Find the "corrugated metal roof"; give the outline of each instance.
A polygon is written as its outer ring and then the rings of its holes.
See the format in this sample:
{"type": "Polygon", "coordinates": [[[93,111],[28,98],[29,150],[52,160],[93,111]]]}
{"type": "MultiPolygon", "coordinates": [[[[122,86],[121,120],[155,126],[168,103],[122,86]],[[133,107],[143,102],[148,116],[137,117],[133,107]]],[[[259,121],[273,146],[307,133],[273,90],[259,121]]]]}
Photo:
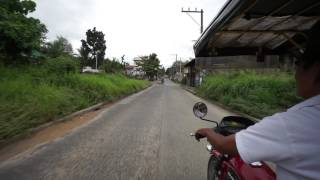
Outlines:
{"type": "Polygon", "coordinates": [[[209,26],[199,39],[194,46],[196,57],[203,56],[213,56],[217,55],[218,50],[226,48],[231,49],[247,49],[246,53],[257,48],[264,48],[271,52],[289,41],[292,45],[302,49],[304,46],[295,41],[297,36],[301,36],[299,38],[303,45],[303,39],[306,39],[306,33],[320,18],[320,1],[316,0],[292,0],[288,1],[280,0],[276,1],[264,0],[229,0],[226,4],[217,17],[213,20],[209,26]]]}

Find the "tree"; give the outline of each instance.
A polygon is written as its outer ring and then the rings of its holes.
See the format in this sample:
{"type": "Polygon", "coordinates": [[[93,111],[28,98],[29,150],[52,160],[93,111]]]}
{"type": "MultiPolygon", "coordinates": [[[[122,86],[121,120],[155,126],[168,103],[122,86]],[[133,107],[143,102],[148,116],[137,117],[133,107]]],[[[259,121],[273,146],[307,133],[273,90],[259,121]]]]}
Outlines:
{"type": "Polygon", "coordinates": [[[123,64],[120,62],[115,58],[111,59],[113,60],[107,59],[106,59],[104,64],[103,67],[104,71],[107,73],[119,73],[123,72],[123,64]]]}
{"type": "Polygon", "coordinates": [[[72,46],[68,41],[67,39],[61,36],[58,36],[57,39],[52,42],[50,42],[46,43],[44,47],[43,46],[43,51],[50,57],[55,58],[61,56],[72,56],[73,52],[72,46]]]}
{"type": "Polygon", "coordinates": [[[98,60],[98,67],[102,64],[104,59],[106,47],[106,42],[104,38],[105,34],[101,31],[97,31],[95,27],[91,30],[89,29],[86,33],[86,40],[81,40],[82,45],[80,49],[79,50],[81,57],[85,62],[84,64],[88,65],[92,67],[95,67],[96,63],[96,60],[98,60]]]}
{"type": "Polygon", "coordinates": [[[1,0],[0,7],[0,54],[5,57],[5,63],[8,64],[12,63],[16,63],[20,61],[28,59],[23,57],[31,57],[33,50],[39,50],[41,44],[44,41],[47,30],[45,26],[37,19],[30,17],[26,15],[34,11],[36,7],[36,3],[30,0],[1,0]]]}
{"type": "Polygon", "coordinates": [[[153,53],[148,56],[142,56],[140,57],[141,61],[137,63],[139,64],[138,65],[142,67],[143,70],[146,74],[149,80],[155,80],[153,79],[158,77],[157,76],[159,69],[160,65],[160,61],[157,56],[157,54],[153,53]]]}
{"type": "Polygon", "coordinates": [[[90,63],[89,60],[89,55],[90,51],[85,42],[86,41],[82,41],[82,45],[78,51],[80,55],[80,64],[82,69],[85,66],[92,66],[88,63],[90,63]]]}
{"type": "Polygon", "coordinates": [[[160,66],[158,74],[160,76],[164,76],[166,73],[166,71],[164,67],[162,66],[160,66]]]}
{"type": "Polygon", "coordinates": [[[123,67],[124,70],[125,68],[125,67],[127,63],[125,61],[125,57],[124,59],[125,55],[124,55],[122,56],[121,57],[121,63],[123,67]]]}

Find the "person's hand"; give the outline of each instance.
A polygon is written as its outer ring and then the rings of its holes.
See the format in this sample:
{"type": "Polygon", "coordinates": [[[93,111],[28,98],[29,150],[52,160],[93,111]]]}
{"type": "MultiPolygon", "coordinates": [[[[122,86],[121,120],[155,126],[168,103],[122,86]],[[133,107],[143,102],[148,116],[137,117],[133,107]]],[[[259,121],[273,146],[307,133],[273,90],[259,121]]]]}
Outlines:
{"type": "Polygon", "coordinates": [[[195,134],[195,139],[198,141],[200,141],[200,139],[207,137],[208,131],[213,131],[209,128],[201,128],[203,129],[198,129],[195,134]]]}

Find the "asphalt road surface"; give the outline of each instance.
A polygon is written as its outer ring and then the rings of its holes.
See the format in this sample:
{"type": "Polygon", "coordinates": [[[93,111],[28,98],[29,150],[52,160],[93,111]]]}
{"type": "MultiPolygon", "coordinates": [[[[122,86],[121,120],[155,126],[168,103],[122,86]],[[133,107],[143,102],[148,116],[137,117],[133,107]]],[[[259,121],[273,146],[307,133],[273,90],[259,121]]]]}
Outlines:
{"type": "MultiPolygon", "coordinates": [[[[188,135],[201,127],[210,127],[214,124],[201,121],[194,117],[192,110],[193,104],[201,100],[170,81],[166,80],[165,84],[157,84],[148,89],[120,101],[102,112],[94,119],[69,133],[65,136],[54,141],[40,146],[19,156],[0,163],[0,180],[59,179],[85,180],[92,179],[115,180],[143,179],[148,180],[196,180],[206,179],[207,162],[209,155],[205,148],[206,141],[198,142],[188,135]]],[[[207,118],[218,120],[230,113],[207,103],[209,111],[207,118]]]]}

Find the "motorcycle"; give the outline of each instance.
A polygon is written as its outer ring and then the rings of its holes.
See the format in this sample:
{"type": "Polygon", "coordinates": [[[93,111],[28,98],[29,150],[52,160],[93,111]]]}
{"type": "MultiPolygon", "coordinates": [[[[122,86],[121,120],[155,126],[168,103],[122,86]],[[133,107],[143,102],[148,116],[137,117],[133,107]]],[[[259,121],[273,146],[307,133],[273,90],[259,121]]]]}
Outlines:
{"type": "MultiPolygon", "coordinates": [[[[230,156],[226,154],[222,154],[211,145],[210,144],[206,146],[210,154],[210,158],[208,163],[207,176],[207,180],[259,180],[275,180],[276,176],[273,170],[264,162],[255,162],[250,164],[246,164],[239,155],[237,156],[230,156]]],[[[237,116],[227,116],[222,119],[220,123],[215,121],[203,118],[207,115],[208,110],[206,104],[199,102],[193,106],[193,112],[195,116],[202,120],[211,122],[215,124],[214,131],[222,135],[227,136],[238,132],[256,123],[248,118],[237,116]]],[[[191,132],[190,136],[195,136],[195,134],[191,132]]]]}

